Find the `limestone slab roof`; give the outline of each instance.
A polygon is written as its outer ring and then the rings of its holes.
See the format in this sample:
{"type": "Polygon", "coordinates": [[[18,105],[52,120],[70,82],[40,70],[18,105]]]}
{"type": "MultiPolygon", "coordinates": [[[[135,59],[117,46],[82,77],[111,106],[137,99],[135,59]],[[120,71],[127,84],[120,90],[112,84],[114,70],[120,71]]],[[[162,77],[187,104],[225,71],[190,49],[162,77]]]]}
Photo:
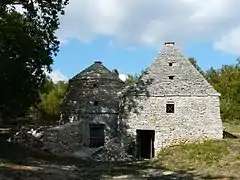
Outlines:
{"type": "Polygon", "coordinates": [[[72,78],[71,80],[84,79],[109,79],[113,80],[122,81],[119,77],[118,73],[117,72],[113,72],[111,71],[102,64],[103,63],[99,61],[95,61],[92,65],[88,67],[72,78]]]}
{"type": "Polygon", "coordinates": [[[181,96],[186,95],[190,96],[197,95],[197,96],[208,95],[221,96],[207,81],[203,76],[192,64],[188,59],[189,58],[184,57],[179,48],[175,44],[174,42],[166,42],[163,48],[159,53],[150,66],[143,75],[141,79],[141,85],[146,87],[143,88],[149,96],[177,95],[181,96]]]}

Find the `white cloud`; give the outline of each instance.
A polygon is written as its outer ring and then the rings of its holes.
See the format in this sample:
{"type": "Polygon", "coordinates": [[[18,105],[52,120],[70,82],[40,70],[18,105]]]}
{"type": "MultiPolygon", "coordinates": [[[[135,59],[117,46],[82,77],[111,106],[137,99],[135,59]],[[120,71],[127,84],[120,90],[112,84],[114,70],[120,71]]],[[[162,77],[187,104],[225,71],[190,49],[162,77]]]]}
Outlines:
{"type": "Polygon", "coordinates": [[[240,25],[237,27],[232,29],[224,36],[218,41],[217,40],[214,44],[214,48],[220,50],[224,51],[238,55],[240,54],[240,25]]]}
{"type": "Polygon", "coordinates": [[[50,76],[50,77],[54,83],[56,83],[60,81],[66,81],[69,79],[61,73],[60,70],[54,70],[50,73],[48,73],[46,72],[47,75],[50,76]]]}
{"type": "MultiPolygon", "coordinates": [[[[61,73],[60,70],[54,70],[50,73],[49,73],[46,71],[45,70],[46,75],[50,77],[54,83],[56,83],[60,81],[66,81],[69,79],[61,73]]],[[[123,74],[119,74],[119,78],[123,81],[125,81],[127,77],[127,75],[123,74]]]]}
{"type": "Polygon", "coordinates": [[[119,74],[119,78],[123,81],[125,81],[127,77],[125,74],[119,74]]]}
{"type": "MultiPolygon", "coordinates": [[[[80,0],[71,0],[66,10],[66,15],[61,17],[61,28],[58,32],[58,36],[62,39],[66,40],[70,38],[76,38],[86,42],[91,40],[95,37],[99,35],[114,36],[115,39],[128,46],[133,46],[137,44],[144,44],[156,46],[160,46],[164,41],[173,39],[179,43],[184,43],[191,40],[198,41],[207,41],[218,42],[217,40],[224,38],[233,27],[240,25],[239,19],[240,15],[239,6],[240,8],[240,0],[200,0],[176,0],[172,1],[166,0],[158,1],[160,0],[130,0],[80,0]]],[[[225,48],[219,48],[222,50],[226,50],[231,51],[234,45],[230,42],[222,44],[225,48]]]]}
{"type": "MultiPolygon", "coordinates": [[[[46,72],[47,75],[50,76],[50,77],[54,83],[56,83],[60,81],[67,81],[68,79],[67,77],[62,74],[59,70],[54,70],[50,73],[46,72]]],[[[125,81],[127,77],[127,75],[123,74],[119,74],[119,78],[123,81],[125,81]]]]}

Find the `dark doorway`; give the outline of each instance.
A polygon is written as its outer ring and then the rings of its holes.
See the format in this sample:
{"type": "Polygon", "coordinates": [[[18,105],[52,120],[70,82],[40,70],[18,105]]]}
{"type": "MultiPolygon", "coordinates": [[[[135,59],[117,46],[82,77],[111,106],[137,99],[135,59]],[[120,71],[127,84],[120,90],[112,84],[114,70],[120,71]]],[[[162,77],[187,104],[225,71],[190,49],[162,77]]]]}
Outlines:
{"type": "Polygon", "coordinates": [[[105,134],[104,133],[104,127],[106,127],[102,124],[91,124],[90,127],[90,147],[97,148],[104,145],[105,134]]]}
{"type": "Polygon", "coordinates": [[[142,158],[149,159],[154,157],[154,145],[155,131],[153,130],[137,130],[137,154],[139,158],[142,158]]]}

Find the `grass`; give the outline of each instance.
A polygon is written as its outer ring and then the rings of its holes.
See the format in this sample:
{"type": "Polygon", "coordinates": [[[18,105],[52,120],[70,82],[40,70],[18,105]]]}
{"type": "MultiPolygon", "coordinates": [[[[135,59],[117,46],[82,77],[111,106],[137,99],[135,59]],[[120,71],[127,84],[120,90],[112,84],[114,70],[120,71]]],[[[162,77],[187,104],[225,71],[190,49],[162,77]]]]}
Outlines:
{"type": "MultiPolygon", "coordinates": [[[[240,179],[240,138],[233,139],[227,138],[223,140],[207,140],[202,143],[190,143],[182,144],[175,146],[168,147],[162,150],[157,156],[156,160],[153,161],[153,165],[156,167],[164,167],[169,170],[174,171],[181,171],[194,172],[199,174],[203,177],[209,177],[213,175],[219,177],[223,177],[227,179],[240,179]]],[[[229,133],[236,135],[240,135],[240,125],[224,124],[225,130],[229,133]]]]}
{"type": "Polygon", "coordinates": [[[207,166],[218,163],[223,157],[229,154],[229,150],[225,141],[206,141],[202,143],[195,143],[181,144],[177,146],[168,147],[164,149],[159,153],[157,157],[158,161],[156,162],[159,162],[170,170],[175,171],[184,170],[182,171],[198,169],[199,170],[203,169],[207,166]]]}

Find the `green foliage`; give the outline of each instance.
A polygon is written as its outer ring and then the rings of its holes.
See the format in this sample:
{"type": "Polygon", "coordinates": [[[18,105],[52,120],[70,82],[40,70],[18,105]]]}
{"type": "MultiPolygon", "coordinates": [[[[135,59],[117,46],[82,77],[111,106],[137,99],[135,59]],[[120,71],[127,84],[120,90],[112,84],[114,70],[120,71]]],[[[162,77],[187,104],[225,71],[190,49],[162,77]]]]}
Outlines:
{"type": "Polygon", "coordinates": [[[206,76],[208,80],[221,95],[221,114],[223,121],[232,123],[236,123],[239,124],[240,122],[240,67],[237,63],[236,65],[226,65],[222,66],[222,68],[216,70],[212,68],[206,72],[206,76]]]}
{"type": "Polygon", "coordinates": [[[59,82],[55,84],[49,79],[48,78],[45,82],[41,92],[40,93],[40,101],[36,108],[36,110],[38,118],[41,122],[42,123],[53,123],[59,120],[60,118],[60,110],[61,106],[65,93],[67,89],[68,84],[64,82],[59,82]]]}
{"type": "Polygon", "coordinates": [[[203,169],[212,165],[219,162],[222,158],[229,154],[229,151],[226,142],[222,141],[211,140],[207,140],[202,143],[197,142],[193,143],[179,144],[181,145],[167,147],[162,150],[157,156],[157,161],[155,162],[157,166],[163,166],[171,170],[182,170],[203,169]]]}
{"type": "Polygon", "coordinates": [[[147,70],[142,70],[139,74],[135,74],[135,75],[128,74],[125,82],[126,85],[133,85],[139,82],[141,78],[146,71],[147,70]]]}
{"type": "Polygon", "coordinates": [[[23,116],[26,112],[35,102],[39,100],[39,90],[44,82],[45,76],[44,69],[51,70],[51,65],[53,62],[52,56],[58,52],[59,44],[55,32],[59,27],[59,12],[62,12],[64,7],[67,3],[67,1],[59,0],[48,1],[42,0],[31,0],[33,1],[25,0],[5,0],[0,2],[0,73],[0,115],[5,119],[13,117],[23,116]],[[15,4],[22,5],[26,12],[23,14],[18,13],[13,6],[15,4]]]}
{"type": "Polygon", "coordinates": [[[139,79],[139,75],[138,74],[132,75],[128,74],[126,79],[125,82],[126,85],[132,85],[137,83],[139,79]]]}

